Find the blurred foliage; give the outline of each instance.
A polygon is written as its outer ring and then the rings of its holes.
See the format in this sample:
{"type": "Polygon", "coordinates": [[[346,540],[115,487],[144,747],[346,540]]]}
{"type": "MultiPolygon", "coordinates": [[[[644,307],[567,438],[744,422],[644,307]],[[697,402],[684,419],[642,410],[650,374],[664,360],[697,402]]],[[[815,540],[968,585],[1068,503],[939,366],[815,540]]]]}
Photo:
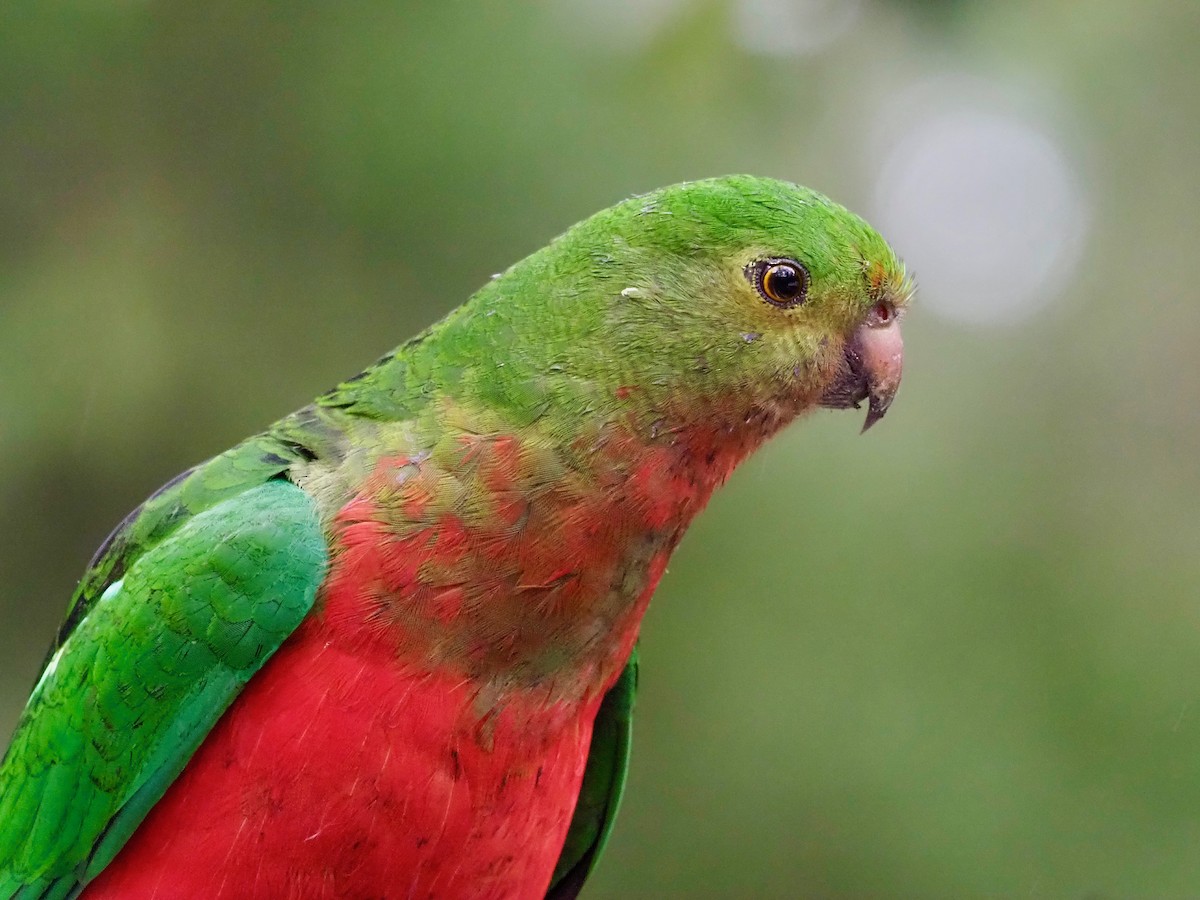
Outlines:
{"type": "Polygon", "coordinates": [[[685,178],[745,170],[805,182],[867,213],[879,163],[865,148],[899,85],[947,69],[1054,92],[1093,207],[1093,230],[1065,296],[1036,318],[997,329],[963,327],[915,309],[907,324],[909,374],[888,422],[860,440],[850,416],[823,414],[794,428],[741,469],[686,539],[647,619],[633,776],[619,827],[588,896],[1200,897],[1200,493],[1195,252],[1200,134],[1200,6],[1169,1],[864,2],[852,27],[815,53],[759,55],[731,38],[731,3],[574,0],[526,4],[11,2],[0,8],[0,594],[0,731],[12,726],[79,571],[110,526],[163,480],[304,402],[461,301],[479,283],[583,216],[630,193],[685,178]]]}

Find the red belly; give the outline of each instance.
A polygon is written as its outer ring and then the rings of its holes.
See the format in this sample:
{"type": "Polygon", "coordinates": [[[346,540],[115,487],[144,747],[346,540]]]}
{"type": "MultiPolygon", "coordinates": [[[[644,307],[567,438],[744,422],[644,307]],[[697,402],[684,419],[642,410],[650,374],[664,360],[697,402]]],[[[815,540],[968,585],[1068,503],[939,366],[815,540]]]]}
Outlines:
{"type": "Polygon", "coordinates": [[[542,898],[563,844],[583,774],[596,706],[568,707],[528,693],[509,694],[499,711],[489,716],[473,685],[455,676],[405,673],[387,654],[349,652],[328,640],[318,621],[310,620],[287,642],[240,696],[115,860],[85,891],[85,898],[360,898],[407,897],[542,898]]]}

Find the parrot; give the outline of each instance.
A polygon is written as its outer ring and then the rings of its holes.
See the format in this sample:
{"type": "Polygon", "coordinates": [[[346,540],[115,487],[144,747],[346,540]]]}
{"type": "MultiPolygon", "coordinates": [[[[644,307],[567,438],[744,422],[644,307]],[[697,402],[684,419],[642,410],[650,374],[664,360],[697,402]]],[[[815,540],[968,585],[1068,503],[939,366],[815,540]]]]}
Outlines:
{"type": "Polygon", "coordinates": [[[735,175],[686,182],[631,197],[584,220],[489,281],[449,315],[289,416],[164,484],[115,528],[84,571],[0,765],[0,899],[139,898],[573,898],[580,892],[612,833],[630,762],[639,627],[651,597],[687,527],[741,461],[803,412],[866,407],[864,431],[885,416],[904,368],[900,323],[915,289],[895,251],[866,221],[813,190],[761,176],[735,175]]]}

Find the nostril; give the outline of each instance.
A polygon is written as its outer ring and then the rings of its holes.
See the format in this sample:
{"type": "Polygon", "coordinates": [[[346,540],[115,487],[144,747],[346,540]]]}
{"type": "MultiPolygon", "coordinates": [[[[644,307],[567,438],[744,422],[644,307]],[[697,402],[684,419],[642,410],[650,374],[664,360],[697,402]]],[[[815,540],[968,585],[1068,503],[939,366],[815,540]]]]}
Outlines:
{"type": "Polygon", "coordinates": [[[872,314],[875,324],[884,325],[890,322],[895,317],[895,311],[892,305],[886,301],[880,301],[873,307],[872,314]]]}

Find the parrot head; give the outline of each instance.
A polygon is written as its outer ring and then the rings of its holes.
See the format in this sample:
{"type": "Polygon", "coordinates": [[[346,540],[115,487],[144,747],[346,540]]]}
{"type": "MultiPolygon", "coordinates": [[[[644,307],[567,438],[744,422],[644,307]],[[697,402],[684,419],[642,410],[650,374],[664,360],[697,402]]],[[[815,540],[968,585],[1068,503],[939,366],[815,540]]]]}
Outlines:
{"type": "Polygon", "coordinates": [[[492,280],[429,334],[459,357],[441,360],[440,372],[452,372],[453,388],[485,399],[491,407],[568,419],[637,419],[643,429],[703,427],[732,435],[741,430],[752,445],[808,409],[868,406],[864,430],[885,415],[899,387],[903,357],[900,323],[913,290],[903,266],[886,242],[859,217],[814,191],[786,182],[750,176],[729,176],[673,185],[629,200],[595,214],[492,280]]]}
{"type": "Polygon", "coordinates": [[[610,326],[660,377],[667,368],[679,375],[672,389],[701,396],[708,404],[735,396],[756,406],[780,406],[785,418],[812,405],[841,409],[868,403],[864,431],[884,416],[900,384],[903,356],[900,322],[914,291],[902,265],[886,242],[863,220],[814,191],[783,182],[743,175],[672,186],[626,205],[616,255],[631,258],[631,269],[640,275],[610,310],[610,326]],[[655,253],[661,253],[656,266],[632,264],[633,259],[655,253]]]}

